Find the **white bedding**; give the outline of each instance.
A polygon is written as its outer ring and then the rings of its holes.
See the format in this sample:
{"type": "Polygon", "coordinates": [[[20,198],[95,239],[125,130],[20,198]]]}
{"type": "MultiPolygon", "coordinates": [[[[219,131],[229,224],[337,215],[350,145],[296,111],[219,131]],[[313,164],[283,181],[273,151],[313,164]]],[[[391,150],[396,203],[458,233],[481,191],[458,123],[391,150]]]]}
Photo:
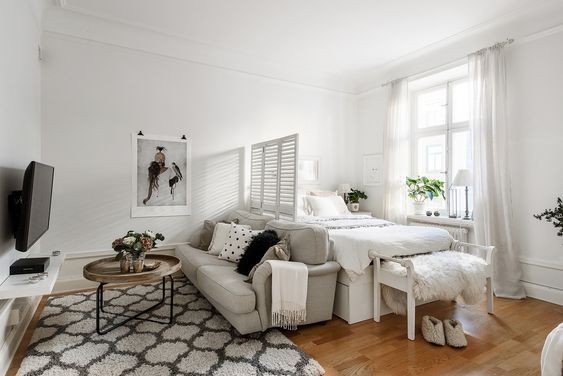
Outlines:
{"type": "Polygon", "coordinates": [[[353,215],[352,216],[334,217],[327,218],[306,216],[299,218],[299,221],[323,226],[329,231],[330,237],[334,242],[334,249],[335,259],[347,273],[352,281],[364,273],[364,269],[368,267],[371,261],[368,255],[370,250],[374,250],[378,253],[389,257],[410,255],[437,251],[449,249],[453,239],[446,230],[434,227],[412,226],[403,226],[369,216],[353,215]]]}

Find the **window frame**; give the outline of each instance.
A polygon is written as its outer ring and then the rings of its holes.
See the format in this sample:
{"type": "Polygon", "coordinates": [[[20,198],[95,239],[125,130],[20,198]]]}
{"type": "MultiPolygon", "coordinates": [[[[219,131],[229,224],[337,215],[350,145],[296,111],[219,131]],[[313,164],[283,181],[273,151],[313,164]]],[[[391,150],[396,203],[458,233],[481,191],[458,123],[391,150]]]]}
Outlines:
{"type": "Polygon", "coordinates": [[[450,199],[449,195],[454,177],[451,173],[453,169],[452,138],[454,133],[468,131],[470,135],[469,113],[466,121],[453,123],[453,87],[458,84],[468,82],[468,76],[462,76],[435,84],[413,91],[409,94],[411,106],[411,134],[410,138],[411,144],[411,174],[418,176],[419,158],[419,138],[445,135],[445,171],[439,172],[444,176],[446,201],[445,199],[445,208],[440,209],[441,214],[449,214],[450,199]],[[422,128],[418,128],[418,98],[422,95],[442,88],[446,88],[446,103],[443,105],[446,109],[445,124],[422,128]]]}

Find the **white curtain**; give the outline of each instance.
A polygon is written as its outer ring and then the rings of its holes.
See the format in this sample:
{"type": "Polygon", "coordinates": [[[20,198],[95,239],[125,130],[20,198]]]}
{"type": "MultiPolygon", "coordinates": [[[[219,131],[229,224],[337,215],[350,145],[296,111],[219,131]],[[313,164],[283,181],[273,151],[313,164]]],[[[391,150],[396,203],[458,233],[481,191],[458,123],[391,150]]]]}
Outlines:
{"type": "Polygon", "coordinates": [[[470,119],[473,141],[474,171],[474,226],[477,243],[496,246],[494,286],[495,294],[500,297],[525,298],[525,292],[520,281],[521,269],[518,259],[518,255],[512,236],[512,220],[511,199],[509,175],[508,140],[509,126],[506,122],[506,85],[504,52],[502,45],[497,45],[469,55],[469,79],[471,104],[470,119]]]}
{"type": "Polygon", "coordinates": [[[383,204],[384,218],[397,223],[406,224],[406,203],[405,178],[409,174],[410,158],[410,135],[409,118],[408,87],[407,78],[391,82],[390,96],[388,108],[387,121],[384,134],[384,200],[383,204]]]}

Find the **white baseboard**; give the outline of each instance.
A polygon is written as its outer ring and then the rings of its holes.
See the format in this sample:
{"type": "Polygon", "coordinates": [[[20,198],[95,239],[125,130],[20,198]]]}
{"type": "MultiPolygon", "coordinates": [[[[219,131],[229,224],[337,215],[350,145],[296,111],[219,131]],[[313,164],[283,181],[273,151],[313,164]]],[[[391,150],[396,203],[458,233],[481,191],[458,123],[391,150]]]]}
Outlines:
{"type": "MultiPolygon", "coordinates": [[[[24,307],[24,312],[22,312],[21,321],[11,329],[0,349],[0,375],[4,376],[7,372],[9,368],[27,328],[31,321],[41,300],[40,295],[35,297],[29,297],[29,303],[24,307]]],[[[22,300],[26,298],[18,298],[22,300]]]]}
{"type": "Polygon", "coordinates": [[[544,286],[528,282],[522,281],[526,292],[527,296],[563,306],[563,290],[556,289],[551,287],[544,286]]]}

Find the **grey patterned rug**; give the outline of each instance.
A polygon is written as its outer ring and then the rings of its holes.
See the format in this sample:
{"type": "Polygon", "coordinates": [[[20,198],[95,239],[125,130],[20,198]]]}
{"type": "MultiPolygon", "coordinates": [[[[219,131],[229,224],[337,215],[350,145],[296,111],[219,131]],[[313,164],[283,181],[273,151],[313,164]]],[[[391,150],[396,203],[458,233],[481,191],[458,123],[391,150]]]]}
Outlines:
{"type": "MultiPolygon", "coordinates": [[[[95,329],[95,292],[80,293],[71,295],[50,297],[35,330],[18,375],[49,376],[147,376],[204,375],[322,375],[325,371],[316,361],[302,351],[278,330],[270,330],[264,333],[242,336],[217,312],[188,280],[175,280],[174,312],[175,322],[169,325],[145,321],[133,321],[104,335],[97,335],[95,329]]],[[[104,293],[108,311],[129,314],[146,308],[160,299],[161,293],[159,284],[138,286],[122,289],[107,289],[104,293]]],[[[170,307],[166,305],[151,313],[152,318],[166,320],[170,307]]],[[[102,327],[113,323],[114,316],[103,314],[102,327]]]]}

